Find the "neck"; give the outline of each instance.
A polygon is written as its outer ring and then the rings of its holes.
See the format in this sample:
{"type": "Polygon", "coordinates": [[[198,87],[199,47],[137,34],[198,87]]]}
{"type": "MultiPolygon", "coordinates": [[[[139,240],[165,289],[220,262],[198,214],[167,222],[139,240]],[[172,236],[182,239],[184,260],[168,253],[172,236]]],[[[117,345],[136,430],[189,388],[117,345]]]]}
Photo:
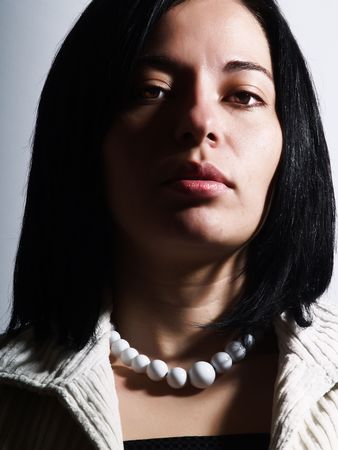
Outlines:
{"type": "Polygon", "coordinates": [[[136,255],[124,259],[129,265],[122,261],[117,279],[120,280],[113,298],[114,306],[113,318],[116,328],[125,339],[140,352],[154,359],[162,359],[169,363],[174,363],[184,365],[201,358],[209,359],[213,351],[220,351],[229,340],[236,336],[236,331],[232,330],[220,336],[212,330],[197,327],[219,319],[221,315],[230,310],[243,289],[244,281],[243,267],[244,263],[242,254],[237,254],[220,261],[191,267],[167,264],[160,260],[146,261],[143,256],[142,263],[138,264],[136,255]],[[129,261],[133,261],[132,268],[129,261]]]}

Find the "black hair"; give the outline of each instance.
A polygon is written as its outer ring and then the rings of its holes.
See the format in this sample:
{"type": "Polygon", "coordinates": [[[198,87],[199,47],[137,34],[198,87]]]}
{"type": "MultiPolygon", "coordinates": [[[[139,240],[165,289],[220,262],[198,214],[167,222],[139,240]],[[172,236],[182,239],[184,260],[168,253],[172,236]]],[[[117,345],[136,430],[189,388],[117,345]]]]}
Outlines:
{"type": "MultiPolygon", "coordinates": [[[[59,343],[69,348],[80,349],[95,336],[95,331],[103,300],[103,289],[114,271],[113,250],[116,246],[105,196],[102,169],[102,141],[114,118],[123,105],[123,93],[147,38],[160,17],[169,9],[182,1],[166,0],[93,0],[82,14],[64,41],[54,60],[43,89],[38,108],[22,228],[14,268],[12,316],[6,332],[10,335],[32,325],[37,343],[52,335],[57,337],[59,343]]],[[[283,150],[275,181],[275,190],[268,216],[260,231],[249,244],[245,291],[232,311],[211,326],[220,329],[235,327],[245,330],[268,327],[276,316],[285,311],[290,313],[300,326],[309,326],[311,321],[306,315],[309,307],[326,289],[332,276],[334,245],[335,204],[328,153],[314,90],[303,56],[276,3],[272,0],[244,0],[243,4],[253,13],[265,31],[270,46],[276,91],[276,108],[283,132],[283,150]]]]}

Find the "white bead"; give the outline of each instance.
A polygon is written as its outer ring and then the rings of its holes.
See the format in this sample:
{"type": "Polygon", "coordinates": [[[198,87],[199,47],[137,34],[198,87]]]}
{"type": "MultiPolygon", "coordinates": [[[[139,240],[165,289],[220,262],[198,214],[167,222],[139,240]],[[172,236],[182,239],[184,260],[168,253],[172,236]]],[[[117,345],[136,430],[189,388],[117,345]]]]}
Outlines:
{"type": "Polygon", "coordinates": [[[113,342],[117,341],[117,340],[121,339],[121,338],[120,334],[116,331],[112,331],[110,335],[110,340],[109,338],[110,346],[111,346],[113,342]]]}
{"type": "Polygon", "coordinates": [[[231,357],[234,362],[240,361],[244,358],[246,354],[246,350],[244,346],[238,341],[231,341],[226,347],[226,351],[231,357]]]}
{"type": "Polygon", "coordinates": [[[217,373],[223,373],[230,369],[232,366],[232,359],[230,355],[226,352],[219,352],[215,354],[214,354],[211,360],[211,363],[215,369],[217,373]]]}
{"type": "Polygon", "coordinates": [[[147,367],[150,363],[150,359],[145,355],[141,354],[133,358],[131,362],[131,366],[134,371],[138,373],[143,373],[145,372],[147,367]]]}
{"type": "Polygon", "coordinates": [[[167,364],[163,361],[158,359],[154,359],[156,360],[151,361],[149,365],[147,367],[146,372],[149,377],[150,378],[155,381],[159,381],[159,380],[163,379],[168,372],[168,368],[167,364]]]}
{"type": "Polygon", "coordinates": [[[111,345],[111,352],[114,356],[119,357],[122,351],[129,347],[129,343],[125,340],[124,339],[120,339],[116,341],[114,341],[111,345]]]}
{"type": "Polygon", "coordinates": [[[137,350],[134,348],[129,347],[127,348],[121,352],[120,358],[123,363],[128,366],[132,365],[131,364],[132,359],[139,354],[137,350]]]}
{"type": "Polygon", "coordinates": [[[209,386],[214,382],[216,375],[215,371],[213,367],[210,363],[203,361],[198,361],[190,368],[189,373],[190,380],[193,386],[200,389],[203,389],[209,386]]]}
{"type": "Polygon", "coordinates": [[[187,372],[183,368],[177,367],[173,367],[175,368],[170,369],[167,375],[167,381],[170,387],[177,389],[181,388],[186,384],[187,378],[187,372]]]}
{"type": "Polygon", "coordinates": [[[244,347],[248,350],[252,348],[255,343],[255,337],[251,334],[246,334],[243,338],[243,343],[244,347]]]}

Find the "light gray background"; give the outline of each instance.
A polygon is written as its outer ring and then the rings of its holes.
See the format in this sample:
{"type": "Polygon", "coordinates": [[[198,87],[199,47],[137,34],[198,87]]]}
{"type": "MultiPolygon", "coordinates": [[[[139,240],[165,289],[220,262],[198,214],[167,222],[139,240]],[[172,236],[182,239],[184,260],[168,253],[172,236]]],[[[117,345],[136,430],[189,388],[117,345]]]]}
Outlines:
{"type": "MultiPolygon", "coordinates": [[[[46,76],[56,50],[80,13],[89,2],[88,0],[0,0],[0,96],[1,100],[0,117],[0,332],[4,330],[9,319],[13,268],[24,204],[32,135],[38,99],[46,76]]],[[[337,29],[336,20],[338,9],[337,0],[280,0],[280,4],[307,59],[317,88],[326,135],[330,150],[336,193],[338,184],[338,161],[337,157],[338,135],[337,109],[338,105],[338,90],[336,86],[337,68],[337,29]]],[[[336,301],[338,278],[336,268],[330,288],[325,295],[336,301]]]]}

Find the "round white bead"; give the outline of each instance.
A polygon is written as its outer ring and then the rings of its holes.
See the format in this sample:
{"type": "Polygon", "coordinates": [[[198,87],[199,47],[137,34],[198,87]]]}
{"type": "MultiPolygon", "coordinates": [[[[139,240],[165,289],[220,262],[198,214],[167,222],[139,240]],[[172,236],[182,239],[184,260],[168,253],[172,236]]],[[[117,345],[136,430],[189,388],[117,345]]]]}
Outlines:
{"type": "Polygon", "coordinates": [[[177,389],[181,388],[186,384],[187,378],[187,371],[180,367],[175,367],[171,369],[170,369],[167,375],[167,381],[170,387],[177,389]]]}
{"type": "Polygon", "coordinates": [[[242,343],[238,341],[231,341],[226,347],[226,351],[230,356],[234,362],[240,361],[244,358],[246,354],[246,350],[242,343]]]}
{"type": "Polygon", "coordinates": [[[150,363],[150,360],[146,355],[140,354],[133,358],[131,362],[131,366],[134,371],[138,373],[143,373],[145,372],[147,367],[150,363]]]}
{"type": "Polygon", "coordinates": [[[230,355],[226,352],[219,352],[212,356],[211,362],[217,373],[223,373],[230,369],[232,366],[232,359],[230,355]]]}
{"type": "Polygon", "coordinates": [[[215,371],[213,367],[210,363],[203,361],[198,361],[190,368],[189,373],[190,380],[193,386],[200,389],[203,389],[209,386],[214,382],[216,375],[215,371]]]}
{"type": "Polygon", "coordinates": [[[129,343],[125,340],[124,339],[120,339],[118,340],[113,342],[110,347],[111,351],[111,352],[114,356],[119,357],[122,351],[129,347],[129,343]]]}
{"type": "Polygon", "coordinates": [[[131,364],[132,359],[139,354],[137,350],[134,348],[129,347],[127,348],[121,352],[120,358],[123,363],[128,366],[132,365],[131,364]]]}
{"type": "Polygon", "coordinates": [[[252,348],[255,343],[255,339],[253,335],[251,334],[246,334],[243,338],[243,343],[244,347],[248,350],[252,348]]]}
{"type": "Polygon", "coordinates": [[[121,338],[120,334],[116,331],[111,331],[109,342],[111,347],[112,343],[120,339],[121,339],[121,338]]]}
{"type": "Polygon", "coordinates": [[[167,364],[163,361],[158,359],[154,359],[156,360],[151,361],[146,370],[147,375],[154,381],[158,381],[164,378],[165,376],[168,372],[168,368],[167,364]]]}

